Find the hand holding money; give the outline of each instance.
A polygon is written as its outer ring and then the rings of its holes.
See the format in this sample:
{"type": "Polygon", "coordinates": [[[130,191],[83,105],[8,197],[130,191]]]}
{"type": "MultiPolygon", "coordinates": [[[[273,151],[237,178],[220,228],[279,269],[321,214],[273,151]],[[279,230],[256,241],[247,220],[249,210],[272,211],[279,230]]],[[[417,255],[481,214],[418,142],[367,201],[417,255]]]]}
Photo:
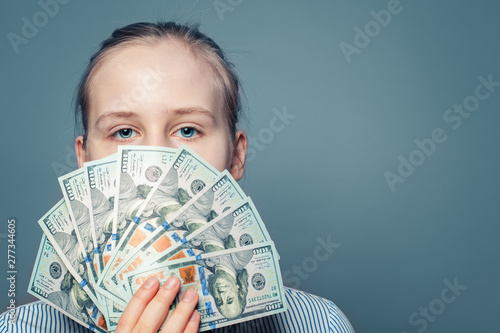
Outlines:
{"type": "Polygon", "coordinates": [[[134,296],[128,304],[117,326],[116,332],[157,332],[161,326],[162,328],[161,332],[184,332],[189,333],[198,331],[200,316],[194,309],[198,303],[198,295],[192,291],[185,294],[174,311],[164,323],[164,320],[169,314],[170,305],[175,299],[180,287],[179,279],[171,276],[160,288],[158,279],[154,277],[150,277],[137,291],[134,296]]]}
{"type": "Polygon", "coordinates": [[[140,271],[127,274],[126,281],[133,294],[140,290],[142,284],[146,279],[157,278],[168,283],[174,277],[180,278],[182,284],[179,296],[181,299],[194,290],[199,296],[199,301],[197,309],[201,314],[200,331],[203,331],[260,317],[265,313],[267,315],[284,311],[286,307],[276,251],[272,243],[263,243],[241,248],[209,253],[188,258],[165,262],[140,271]]]}
{"type": "Polygon", "coordinates": [[[141,146],[121,146],[117,153],[101,160],[93,161],[59,179],[64,198],[39,220],[44,235],[32,276],[29,292],[53,306],[82,325],[98,331],[118,332],[145,331],[191,332],[209,330],[285,311],[286,305],[279,265],[279,256],[260,216],[251,200],[243,192],[229,172],[219,172],[187,147],[177,149],[141,146]]]}

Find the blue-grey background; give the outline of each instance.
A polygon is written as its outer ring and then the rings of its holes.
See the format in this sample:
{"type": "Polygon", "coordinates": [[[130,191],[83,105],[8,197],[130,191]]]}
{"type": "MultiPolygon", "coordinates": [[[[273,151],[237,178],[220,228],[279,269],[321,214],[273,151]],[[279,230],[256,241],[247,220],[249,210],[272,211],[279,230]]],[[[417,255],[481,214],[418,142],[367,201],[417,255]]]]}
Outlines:
{"type": "Polygon", "coordinates": [[[455,130],[442,118],[446,111],[476,92],[480,76],[500,82],[499,56],[500,6],[496,1],[447,1],[403,0],[385,27],[375,24],[371,11],[385,10],[395,2],[384,0],[276,1],[221,0],[217,1],[72,1],[60,5],[57,13],[15,52],[7,36],[11,32],[22,35],[23,16],[31,20],[41,8],[35,0],[3,3],[0,13],[1,39],[1,164],[2,176],[0,240],[1,250],[0,313],[7,308],[7,218],[16,218],[17,305],[34,300],[26,291],[41,236],[37,221],[61,196],[56,176],[76,168],[73,147],[75,134],[72,99],[81,71],[98,44],[116,28],[133,22],[167,19],[201,23],[201,29],[225,48],[239,71],[247,99],[245,119],[240,123],[257,142],[251,146],[254,152],[241,185],[254,200],[280,252],[282,269],[287,284],[332,300],[344,311],[358,332],[489,332],[498,330],[500,225],[499,192],[500,86],[495,89],[455,130]],[[447,139],[406,178],[391,189],[384,175],[387,170],[397,175],[400,155],[406,160],[417,147],[414,141],[428,139],[435,128],[441,128],[447,139]],[[372,37],[347,58],[339,47],[342,42],[355,46],[356,27],[364,31],[366,23],[372,37]],[[439,300],[446,281],[466,286],[449,305],[439,300]],[[324,262],[313,255],[319,238],[339,244],[324,262]],[[296,116],[278,131],[269,129],[277,110],[296,116]],[[293,268],[305,266],[310,273],[296,273],[293,268]],[[428,319],[418,311],[431,306],[428,319]]]}

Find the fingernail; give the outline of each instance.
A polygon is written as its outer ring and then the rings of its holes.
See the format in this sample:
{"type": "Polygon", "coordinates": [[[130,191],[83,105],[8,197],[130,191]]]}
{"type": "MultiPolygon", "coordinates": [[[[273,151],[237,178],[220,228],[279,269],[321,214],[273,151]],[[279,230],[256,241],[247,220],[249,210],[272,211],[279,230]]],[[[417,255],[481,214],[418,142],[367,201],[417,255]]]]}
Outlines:
{"type": "Polygon", "coordinates": [[[178,283],[178,279],[176,277],[172,276],[170,276],[164,284],[164,287],[168,289],[172,289],[176,288],[178,283]]]}
{"type": "Polygon", "coordinates": [[[194,321],[197,317],[198,314],[197,311],[193,311],[193,313],[189,320],[190,321],[194,321]]]}
{"type": "Polygon", "coordinates": [[[188,290],[182,298],[182,301],[189,302],[193,301],[195,299],[196,293],[194,291],[190,290],[188,290]]]}
{"type": "Polygon", "coordinates": [[[151,289],[155,286],[157,278],[155,277],[151,277],[146,280],[146,281],[142,286],[142,288],[147,289],[151,289]]]}

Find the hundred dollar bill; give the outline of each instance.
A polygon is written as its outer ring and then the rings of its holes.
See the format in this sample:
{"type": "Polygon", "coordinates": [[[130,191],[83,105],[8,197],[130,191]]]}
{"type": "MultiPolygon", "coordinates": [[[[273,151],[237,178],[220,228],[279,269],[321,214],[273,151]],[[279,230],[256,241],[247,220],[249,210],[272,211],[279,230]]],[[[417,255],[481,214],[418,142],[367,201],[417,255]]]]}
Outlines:
{"type": "Polygon", "coordinates": [[[55,249],[61,260],[72,275],[83,289],[89,296],[94,303],[101,309],[103,308],[100,303],[92,285],[88,284],[89,276],[88,267],[84,259],[84,254],[81,250],[82,246],[79,239],[75,233],[67,207],[66,202],[62,199],[43,216],[38,222],[45,235],[51,243],[51,247],[55,249]]]}
{"type": "Polygon", "coordinates": [[[191,289],[197,292],[199,296],[199,302],[196,309],[201,314],[200,331],[204,331],[238,323],[286,311],[286,303],[281,275],[275,248],[273,243],[263,243],[241,248],[203,254],[193,258],[187,258],[164,262],[163,264],[124,275],[131,291],[135,293],[145,280],[151,276],[156,276],[162,284],[171,275],[177,276],[181,281],[181,289],[174,306],[187,290],[191,289]]]}
{"type": "MultiPolygon", "coordinates": [[[[153,146],[118,146],[115,180],[114,208],[111,218],[112,222],[111,239],[102,250],[102,264],[105,266],[99,275],[104,275],[109,267],[106,267],[111,257],[114,246],[119,239],[134,216],[137,209],[142,203],[151,189],[172,162],[173,158],[177,152],[177,149],[153,146]]],[[[110,317],[115,309],[123,309],[124,304],[118,305],[110,299],[97,284],[96,289],[108,306],[110,317]]],[[[110,289],[113,293],[117,290],[110,289]]]]}
{"type": "Polygon", "coordinates": [[[186,204],[170,218],[166,220],[161,227],[157,228],[150,235],[135,251],[130,253],[115,271],[117,271],[111,276],[111,280],[118,285],[122,284],[124,273],[133,271],[139,267],[147,264],[151,264],[152,258],[156,257],[161,253],[169,250],[173,245],[171,240],[177,242],[181,240],[174,237],[178,232],[194,230],[206,224],[224,212],[241,203],[246,199],[246,195],[226,169],[211,185],[206,187],[196,196],[191,201],[186,204]]]}
{"type": "Polygon", "coordinates": [[[80,324],[94,331],[101,332],[107,332],[106,322],[104,316],[92,302],[88,295],[67,269],[65,265],[50,242],[45,235],[43,235],[28,288],[28,293],[40,299],[80,324]]]}
{"type": "Polygon", "coordinates": [[[100,294],[98,289],[97,292],[100,298],[101,302],[105,307],[105,313],[108,324],[108,330],[111,331],[115,330],[119,319],[124,311],[127,304],[125,303],[118,303],[114,300],[110,299],[101,293],[100,294]]]}
{"type": "Polygon", "coordinates": [[[133,215],[144,201],[151,189],[165,172],[170,165],[178,149],[153,146],[119,146],[118,151],[118,159],[117,186],[116,191],[114,217],[112,235],[114,247],[125,231],[127,226],[135,215],[133,215]]]}
{"type": "Polygon", "coordinates": [[[107,324],[107,328],[109,332],[114,332],[116,329],[120,316],[115,315],[115,311],[121,315],[124,311],[124,307],[119,307],[116,303],[111,300],[100,294],[99,294],[101,302],[101,304],[104,304],[105,308],[103,312],[104,313],[107,324]]]}
{"type": "Polygon", "coordinates": [[[165,251],[157,254],[157,257],[152,258],[152,264],[160,263],[175,256],[179,256],[180,251],[184,254],[182,257],[191,256],[195,256],[199,254],[220,251],[227,249],[247,246],[259,243],[270,242],[271,238],[252,200],[248,198],[240,204],[205,224],[197,222],[193,225],[188,227],[186,231],[182,232],[179,231],[172,235],[172,242],[175,244],[170,251],[165,251]]]}
{"type": "Polygon", "coordinates": [[[92,235],[90,219],[90,195],[84,168],[83,167],[58,178],[59,182],[73,225],[76,236],[78,240],[79,246],[83,246],[82,251],[84,254],[84,259],[87,265],[89,273],[89,283],[93,286],[96,282],[97,276],[95,266],[93,265],[94,251],[94,241],[92,235]]]}
{"type": "Polygon", "coordinates": [[[113,225],[113,218],[116,181],[116,172],[117,154],[113,154],[105,158],[95,161],[84,163],[84,168],[89,186],[91,206],[90,207],[90,221],[92,236],[94,243],[94,264],[96,268],[97,277],[101,274],[105,266],[104,262],[103,253],[107,245],[111,242],[110,237],[112,233],[113,225]]]}
{"type": "Polygon", "coordinates": [[[169,169],[160,178],[138,210],[134,208],[130,210],[130,217],[134,217],[132,222],[128,226],[112,256],[110,263],[106,266],[105,271],[99,282],[99,290],[108,297],[124,304],[119,294],[124,290],[119,288],[118,284],[110,279],[114,271],[143,240],[156,229],[165,224],[170,217],[195,195],[202,190],[205,185],[217,177],[218,171],[196,154],[186,147],[181,147],[169,169]]]}
{"type": "MultiPolygon", "coordinates": [[[[171,248],[158,254],[157,258],[152,258],[150,266],[155,266],[167,260],[173,260],[180,258],[199,255],[199,254],[220,251],[228,249],[249,246],[253,244],[270,242],[272,241],[264,224],[256,208],[249,197],[243,203],[229,210],[207,223],[194,226],[188,230],[179,230],[172,233],[168,236],[172,244],[171,248]]],[[[128,291],[130,298],[132,295],[126,283],[124,288],[128,291]]]]}
{"type": "MultiPolygon", "coordinates": [[[[171,163],[177,151],[176,149],[162,147],[144,146],[119,146],[117,156],[118,156],[116,181],[115,204],[113,215],[113,221],[112,240],[113,244],[117,242],[121,237],[127,226],[132,220],[137,210],[142,204],[154,185],[165,172],[168,167],[171,163]]],[[[110,268],[108,264],[114,252],[108,251],[108,245],[105,251],[105,255],[103,256],[105,267],[100,275],[105,275],[110,268]]],[[[109,289],[114,292],[111,285],[109,288],[104,290],[98,286],[98,290],[101,294],[109,289]]],[[[114,245],[110,245],[109,248],[110,251],[114,245]]]]}
{"type": "MultiPolygon", "coordinates": [[[[96,281],[104,269],[105,263],[105,258],[109,258],[112,244],[111,236],[113,228],[114,207],[116,187],[116,182],[117,162],[118,152],[100,160],[84,163],[84,167],[89,187],[91,204],[90,207],[90,219],[92,235],[94,242],[94,266],[96,270],[96,281]]],[[[112,301],[99,294],[100,303],[107,309],[112,309],[118,307],[112,301]]],[[[108,322],[109,329],[113,329],[113,322],[110,321],[109,312],[105,312],[108,322]]]]}

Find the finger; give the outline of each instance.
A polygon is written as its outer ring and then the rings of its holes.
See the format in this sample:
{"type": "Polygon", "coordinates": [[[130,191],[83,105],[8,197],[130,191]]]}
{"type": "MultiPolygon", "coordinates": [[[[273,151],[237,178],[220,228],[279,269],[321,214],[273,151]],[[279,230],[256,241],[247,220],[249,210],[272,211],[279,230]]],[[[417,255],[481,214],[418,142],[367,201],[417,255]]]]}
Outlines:
{"type": "Polygon", "coordinates": [[[185,329],[184,329],[183,333],[193,333],[198,332],[199,328],[200,321],[200,317],[199,313],[195,310],[192,314],[187,324],[185,329]]]}
{"type": "Polygon", "coordinates": [[[139,319],[136,326],[139,332],[157,332],[163,322],[168,314],[169,308],[175,298],[180,287],[180,282],[178,278],[174,276],[170,276],[158,291],[156,295],[149,303],[139,319]]]}
{"type": "Polygon", "coordinates": [[[131,331],[136,324],[144,310],[148,304],[155,295],[158,289],[159,285],[158,279],[155,277],[150,277],[137,291],[133,296],[124,311],[117,325],[116,333],[122,332],[127,332],[131,331]]]}
{"type": "Polygon", "coordinates": [[[183,332],[192,315],[195,308],[198,303],[198,294],[192,290],[188,290],[184,295],[164,327],[161,333],[172,332],[183,332]]]}

